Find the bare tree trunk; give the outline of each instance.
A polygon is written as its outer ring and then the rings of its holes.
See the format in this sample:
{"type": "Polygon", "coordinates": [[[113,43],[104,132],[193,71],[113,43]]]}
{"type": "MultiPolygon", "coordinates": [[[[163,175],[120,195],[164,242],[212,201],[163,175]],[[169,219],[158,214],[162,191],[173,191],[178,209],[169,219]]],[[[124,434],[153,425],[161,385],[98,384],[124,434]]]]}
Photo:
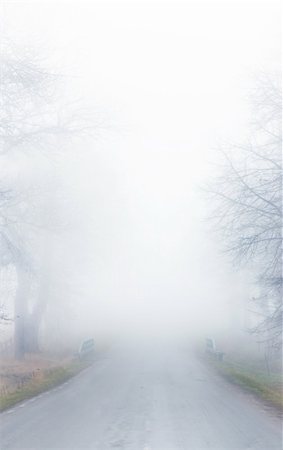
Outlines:
{"type": "Polygon", "coordinates": [[[25,327],[25,350],[28,352],[37,352],[40,350],[39,345],[39,335],[40,327],[45,310],[47,304],[45,295],[42,299],[40,295],[30,315],[29,314],[26,320],[25,327]]]}
{"type": "Polygon", "coordinates": [[[39,343],[38,339],[39,335],[39,331],[40,321],[39,321],[35,318],[33,314],[31,314],[27,317],[25,325],[25,335],[24,339],[25,345],[25,351],[28,352],[32,352],[34,353],[39,351],[39,343]]]}
{"type": "Polygon", "coordinates": [[[14,344],[15,358],[20,360],[24,358],[25,350],[25,330],[27,311],[28,294],[30,289],[30,279],[29,272],[20,264],[16,264],[17,278],[17,289],[15,299],[15,303],[14,310],[15,314],[14,333],[14,344]]]}

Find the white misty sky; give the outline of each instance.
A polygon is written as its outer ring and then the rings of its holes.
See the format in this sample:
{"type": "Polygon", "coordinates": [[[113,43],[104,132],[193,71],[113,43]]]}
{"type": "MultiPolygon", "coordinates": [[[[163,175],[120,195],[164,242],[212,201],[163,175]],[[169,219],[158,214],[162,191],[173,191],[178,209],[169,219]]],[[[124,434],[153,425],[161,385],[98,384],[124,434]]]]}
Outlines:
{"type": "Polygon", "coordinates": [[[92,237],[84,252],[93,252],[92,265],[93,280],[86,281],[85,290],[91,293],[100,306],[100,317],[112,323],[126,313],[134,323],[147,321],[150,315],[152,327],[171,324],[188,326],[192,317],[199,319],[205,308],[209,316],[215,307],[219,311],[248,292],[240,274],[234,274],[218,255],[217,246],[202,224],[205,210],[198,188],[211,173],[216,156],[215,148],[224,141],[241,141],[249,131],[248,122],[250,118],[247,100],[256,75],[262,71],[278,70],[280,55],[280,7],[278,2],[268,1],[123,1],[14,1],[2,0],[1,26],[5,34],[17,43],[43,48],[42,53],[48,55],[49,65],[70,76],[69,85],[75,96],[82,96],[109,120],[109,132],[105,130],[95,144],[95,151],[65,162],[64,176],[69,179],[84,215],[87,211],[88,232],[92,237]]]}

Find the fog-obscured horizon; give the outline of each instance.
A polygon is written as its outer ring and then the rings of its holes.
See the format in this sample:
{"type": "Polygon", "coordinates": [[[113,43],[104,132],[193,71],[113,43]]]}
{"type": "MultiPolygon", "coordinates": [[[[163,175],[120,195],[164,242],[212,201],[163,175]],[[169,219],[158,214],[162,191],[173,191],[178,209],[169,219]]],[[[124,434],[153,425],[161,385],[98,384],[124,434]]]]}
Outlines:
{"type": "MultiPolygon", "coordinates": [[[[72,342],[90,337],[148,336],[183,337],[237,332],[245,327],[245,302],[258,294],[252,266],[237,268],[225,253],[221,236],[214,233],[208,217],[212,206],[205,192],[206,184],[218,174],[220,159],[219,148],[242,142],[252,134],[253,113],[250,99],[256,79],[263,74],[278,70],[280,26],[277,1],[227,1],[120,2],[96,1],[3,1],[1,25],[5,39],[20,51],[31,47],[43,66],[57,75],[58,102],[78,106],[92,123],[90,131],[58,144],[48,143],[48,148],[4,155],[2,171],[8,184],[30,198],[32,229],[27,224],[24,239],[36,267],[32,276],[46,278],[44,293],[49,299],[40,335],[49,335],[50,346],[61,339],[72,342]]],[[[6,299],[12,304],[13,288],[6,299]]]]}

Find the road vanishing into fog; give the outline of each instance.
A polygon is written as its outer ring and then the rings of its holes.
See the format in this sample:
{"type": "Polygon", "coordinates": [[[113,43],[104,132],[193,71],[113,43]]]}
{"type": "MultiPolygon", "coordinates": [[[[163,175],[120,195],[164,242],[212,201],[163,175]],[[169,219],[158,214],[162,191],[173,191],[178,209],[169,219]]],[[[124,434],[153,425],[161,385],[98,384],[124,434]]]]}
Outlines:
{"type": "Polygon", "coordinates": [[[155,346],[134,345],[130,348],[112,348],[102,359],[101,355],[91,367],[63,385],[31,400],[25,402],[1,414],[1,449],[50,449],[135,450],[186,450],[213,449],[218,450],[241,449],[282,449],[280,420],[271,411],[264,407],[249,395],[225,381],[202,363],[188,349],[160,344],[155,346]]]}

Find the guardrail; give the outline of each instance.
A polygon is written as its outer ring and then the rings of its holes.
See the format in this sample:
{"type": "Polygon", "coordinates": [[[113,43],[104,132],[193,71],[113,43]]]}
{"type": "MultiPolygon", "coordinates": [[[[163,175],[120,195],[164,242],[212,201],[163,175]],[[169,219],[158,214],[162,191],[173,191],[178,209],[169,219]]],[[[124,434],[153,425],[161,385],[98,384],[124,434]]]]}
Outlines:
{"type": "Polygon", "coordinates": [[[210,338],[206,338],[206,353],[207,353],[211,356],[220,361],[222,361],[224,357],[225,353],[217,349],[216,346],[214,339],[210,338]]]}
{"type": "Polygon", "coordinates": [[[87,357],[92,355],[94,351],[95,346],[94,345],[94,339],[90,339],[83,341],[79,348],[78,355],[79,359],[83,359],[87,357]]]}

